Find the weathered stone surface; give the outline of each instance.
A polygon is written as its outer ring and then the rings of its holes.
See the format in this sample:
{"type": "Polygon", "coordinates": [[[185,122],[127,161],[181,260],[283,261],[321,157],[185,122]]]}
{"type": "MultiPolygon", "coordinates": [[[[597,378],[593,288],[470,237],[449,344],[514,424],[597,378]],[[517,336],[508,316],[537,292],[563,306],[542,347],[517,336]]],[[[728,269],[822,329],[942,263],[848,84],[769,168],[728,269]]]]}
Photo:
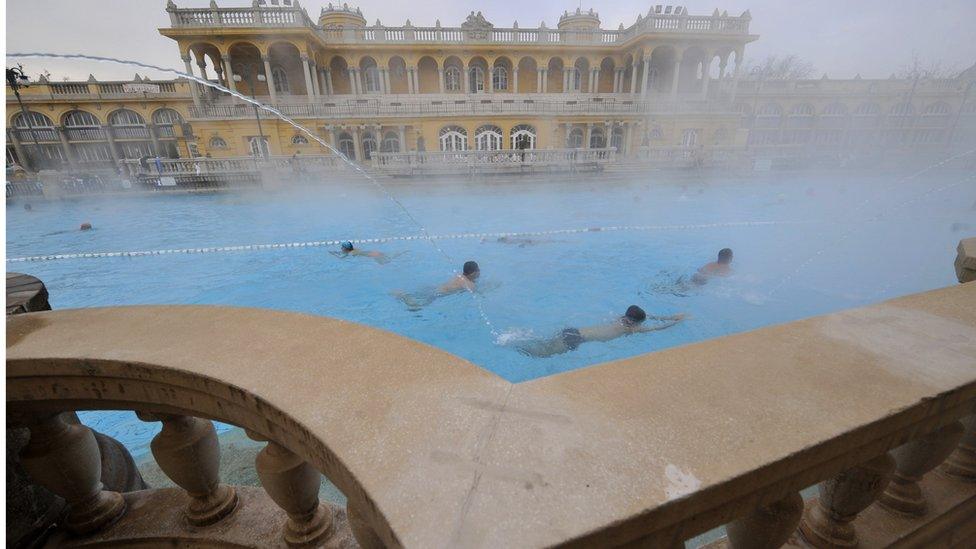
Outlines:
{"type": "Polygon", "coordinates": [[[357,504],[357,510],[386,546],[534,547],[575,541],[603,547],[642,539],[651,545],[691,536],[749,513],[761,501],[773,501],[834,475],[972,410],[976,393],[976,285],[960,285],[859,309],[757,330],[513,385],[452,355],[388,333],[347,322],[281,312],[215,307],[132,307],[29,314],[8,322],[8,406],[42,408],[91,399],[108,406],[204,416],[234,423],[272,439],[321,470],[357,504]],[[84,383],[72,381],[84,367],[84,383]]]}
{"type": "Polygon", "coordinates": [[[955,268],[957,277],[960,283],[964,283],[976,281],[976,237],[961,240],[957,248],[957,257],[955,261],[955,268]]]}

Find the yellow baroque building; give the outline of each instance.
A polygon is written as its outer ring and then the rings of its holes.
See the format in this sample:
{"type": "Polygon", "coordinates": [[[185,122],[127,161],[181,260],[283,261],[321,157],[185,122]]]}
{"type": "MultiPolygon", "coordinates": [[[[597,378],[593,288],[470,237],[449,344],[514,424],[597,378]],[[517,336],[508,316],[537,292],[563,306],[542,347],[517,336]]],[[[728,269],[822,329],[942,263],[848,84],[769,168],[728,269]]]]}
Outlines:
{"type": "Polygon", "coordinates": [[[378,19],[371,26],[359,9],[328,4],[314,20],[297,0],[273,6],[257,0],[250,7],[181,8],[169,2],[170,26],[159,31],[176,43],[186,72],[201,80],[150,82],[137,76],[133,82],[41,82],[21,91],[26,117],[8,89],[7,164],[30,156],[48,166],[93,166],[154,155],[230,157],[329,153],[328,149],[286,123],[226,92],[202,84],[204,80],[272,106],[354,160],[368,164],[406,152],[429,155],[513,149],[595,149],[609,151],[618,159],[661,160],[694,151],[780,155],[869,153],[894,148],[941,150],[976,143],[976,100],[971,98],[976,69],[945,80],[749,80],[741,73],[746,46],[759,37],[749,32],[751,13],[691,15],[682,6],[656,5],[628,27],[606,30],[593,10],[563,13],[556,25],[499,27],[473,11],[460,26],[384,26],[378,19]]]}

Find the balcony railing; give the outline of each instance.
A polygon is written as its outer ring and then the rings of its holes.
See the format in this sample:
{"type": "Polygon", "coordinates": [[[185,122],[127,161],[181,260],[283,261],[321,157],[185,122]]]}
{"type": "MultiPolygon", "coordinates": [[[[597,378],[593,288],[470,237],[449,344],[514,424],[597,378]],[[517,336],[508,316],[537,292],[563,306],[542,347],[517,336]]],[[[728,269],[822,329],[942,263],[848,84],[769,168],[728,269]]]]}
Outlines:
{"type": "Polygon", "coordinates": [[[220,8],[169,8],[173,28],[305,27],[315,32],[327,43],[393,43],[397,44],[454,43],[594,45],[621,43],[646,33],[717,34],[748,35],[750,16],[698,16],[650,13],[632,26],[623,30],[568,30],[541,28],[509,28],[471,29],[459,27],[392,27],[374,26],[362,28],[323,29],[310,20],[301,8],[220,8]]]}
{"type": "Polygon", "coordinates": [[[106,138],[103,128],[67,128],[64,130],[69,141],[94,141],[105,140],[106,138]]]}
{"type": "Polygon", "coordinates": [[[123,172],[132,176],[143,175],[192,176],[196,175],[200,176],[221,174],[252,173],[265,169],[285,171],[301,169],[307,171],[333,169],[344,166],[342,160],[333,155],[302,155],[300,156],[270,156],[267,160],[260,157],[212,158],[168,159],[161,159],[158,165],[152,160],[144,168],[138,160],[124,160],[119,163],[123,172]]]}
{"type": "Polygon", "coordinates": [[[595,169],[614,160],[617,151],[613,147],[594,149],[532,149],[518,150],[508,149],[489,151],[470,150],[462,151],[443,151],[396,153],[373,153],[371,159],[372,168],[380,173],[386,173],[394,175],[406,175],[424,173],[474,173],[483,174],[495,172],[552,170],[565,171],[583,171],[595,169]]]}
{"type": "Polygon", "coordinates": [[[24,143],[31,143],[35,138],[40,142],[58,142],[60,138],[54,128],[34,128],[33,130],[25,128],[16,129],[18,139],[24,143]]]}
{"type": "MultiPolygon", "coordinates": [[[[293,101],[272,103],[269,98],[257,98],[264,103],[270,104],[287,116],[298,118],[352,118],[365,117],[462,116],[475,114],[578,115],[727,112],[731,109],[724,101],[710,101],[681,97],[674,102],[666,94],[652,94],[645,98],[629,94],[595,96],[591,94],[566,94],[561,99],[560,94],[498,94],[438,95],[434,98],[390,95],[382,97],[354,96],[344,99],[335,96],[320,98],[311,103],[307,98],[297,97],[293,101]]],[[[204,119],[251,119],[255,117],[253,106],[243,103],[216,103],[190,107],[191,118],[204,119]]]]}
{"type": "Polygon", "coordinates": [[[113,136],[118,139],[150,139],[149,129],[144,126],[113,126],[111,130],[113,132],[113,136]]]}

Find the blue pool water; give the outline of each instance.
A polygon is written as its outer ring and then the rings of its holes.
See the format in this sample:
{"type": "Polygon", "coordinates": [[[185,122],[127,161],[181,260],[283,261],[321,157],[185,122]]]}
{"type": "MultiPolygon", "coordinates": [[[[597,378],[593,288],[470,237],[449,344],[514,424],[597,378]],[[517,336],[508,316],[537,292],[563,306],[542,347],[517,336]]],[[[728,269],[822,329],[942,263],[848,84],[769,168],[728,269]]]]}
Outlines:
{"type": "MultiPolygon", "coordinates": [[[[653,174],[635,181],[389,183],[390,188],[418,221],[434,235],[624,227],[635,229],[570,232],[532,238],[536,242],[525,246],[474,237],[437,240],[443,254],[423,238],[362,245],[396,257],[384,266],[366,258],[338,259],[319,247],[7,263],[7,270],[32,273],[47,283],[53,308],[166,303],[256,306],[326,315],[368,324],[434,345],[467,359],[511,381],[521,381],[598,363],[952,284],[954,249],[959,239],[976,233],[976,184],[969,174],[927,174],[909,179],[897,176],[766,175],[748,179],[709,180],[653,174]],[[691,313],[691,319],[668,330],[582,346],[573,352],[546,359],[526,357],[512,348],[520,339],[549,336],[565,328],[611,321],[633,303],[653,314],[691,313]],[[443,298],[413,313],[390,294],[396,290],[415,291],[444,282],[469,258],[481,264],[480,314],[475,297],[464,293],[443,298]],[[707,262],[724,246],[735,250],[734,276],[688,292],[672,292],[672,282],[707,262]]],[[[7,258],[68,253],[170,249],[419,235],[417,226],[368,181],[356,181],[298,192],[90,198],[34,203],[30,212],[17,203],[7,205],[7,258]],[[76,231],[86,221],[94,224],[94,231],[76,231]]],[[[85,414],[85,420],[125,441],[137,453],[146,450],[147,428],[130,414],[85,414]]]]}

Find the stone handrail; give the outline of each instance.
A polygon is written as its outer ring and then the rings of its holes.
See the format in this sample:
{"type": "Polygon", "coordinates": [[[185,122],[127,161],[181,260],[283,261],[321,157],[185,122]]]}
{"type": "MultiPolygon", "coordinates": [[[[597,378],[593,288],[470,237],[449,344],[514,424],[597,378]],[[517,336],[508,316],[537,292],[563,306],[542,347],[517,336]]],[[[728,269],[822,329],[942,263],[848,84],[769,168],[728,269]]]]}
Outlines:
{"type": "MultiPolygon", "coordinates": [[[[313,102],[307,100],[273,103],[274,107],[287,116],[298,118],[355,118],[367,116],[401,117],[430,116],[450,116],[480,114],[524,114],[528,115],[555,114],[601,115],[606,114],[643,114],[689,112],[728,112],[730,108],[725,102],[687,100],[683,98],[676,101],[657,95],[638,100],[632,95],[604,96],[577,96],[561,99],[550,94],[534,97],[530,94],[500,94],[491,94],[440,96],[434,100],[415,96],[386,96],[382,98],[366,96],[351,96],[347,99],[333,96],[318,99],[313,102]]],[[[196,119],[251,119],[255,117],[253,107],[246,103],[224,104],[217,103],[190,107],[190,117],[196,119]]],[[[269,97],[266,104],[272,104],[269,97]]]]}
{"type": "MultiPolygon", "coordinates": [[[[927,496],[918,490],[919,479],[951,453],[964,430],[957,420],[976,411],[976,284],[963,284],[857,309],[770,327],[515,384],[509,383],[451,354],[376,329],[333,319],[266,310],[195,306],[128,307],[31,313],[7,320],[7,413],[36,427],[42,447],[28,446],[26,464],[41,475],[56,462],[48,452],[65,445],[80,453],[84,436],[59,424],[50,414],[77,409],[134,409],[147,418],[175,422],[153,450],[164,469],[193,496],[185,513],[192,520],[221,520],[231,496],[218,482],[195,488],[179,474],[192,459],[215,462],[204,450],[182,456],[182,466],[174,466],[173,444],[193,433],[215,445],[200,417],[230,422],[271,443],[256,465],[271,498],[290,514],[282,536],[323,527],[311,502],[303,514],[266,479],[271,470],[286,476],[307,466],[328,476],[348,497],[354,532],[364,547],[501,547],[670,545],[727,522],[732,547],[779,546],[796,527],[803,506],[796,491],[822,480],[821,497],[800,526],[805,535],[855,536],[853,518],[873,500],[906,516],[924,515],[927,496]]],[[[117,493],[80,491],[72,484],[68,526],[98,531],[121,512],[117,493]]],[[[966,419],[970,432],[950,464],[974,476],[972,420],[966,419]]],[[[954,489],[966,494],[969,510],[976,502],[976,488],[957,482],[954,489]]],[[[134,536],[124,513],[115,536],[134,536]]],[[[972,514],[962,514],[963,526],[972,527],[972,514]]]]}
{"type": "Polygon", "coordinates": [[[616,147],[593,149],[505,149],[489,151],[481,150],[417,152],[397,153],[372,153],[372,167],[381,172],[402,173],[405,169],[418,168],[434,171],[442,168],[465,167],[479,171],[492,166],[501,167],[515,165],[557,165],[568,168],[581,164],[605,164],[613,161],[616,147]]]}
{"type": "Polygon", "coordinates": [[[119,162],[122,172],[129,175],[147,174],[152,176],[165,175],[197,175],[242,172],[249,173],[264,169],[272,169],[285,170],[299,168],[310,169],[338,168],[342,166],[341,160],[333,155],[315,155],[283,156],[271,156],[266,160],[260,157],[204,158],[206,157],[171,159],[161,159],[158,168],[154,159],[148,159],[145,169],[139,160],[123,160],[119,162]]]}
{"type": "Polygon", "coordinates": [[[300,7],[210,8],[179,8],[172,6],[167,8],[173,28],[197,27],[201,28],[302,27],[315,31],[325,43],[373,44],[378,43],[409,44],[437,43],[442,44],[463,43],[510,44],[609,45],[625,42],[644,33],[716,34],[748,35],[751,17],[746,14],[739,16],[718,15],[702,16],[650,13],[628,28],[621,30],[572,30],[566,29],[502,27],[482,28],[447,27],[419,27],[413,26],[387,27],[380,25],[361,27],[333,28],[317,26],[300,7]]]}

